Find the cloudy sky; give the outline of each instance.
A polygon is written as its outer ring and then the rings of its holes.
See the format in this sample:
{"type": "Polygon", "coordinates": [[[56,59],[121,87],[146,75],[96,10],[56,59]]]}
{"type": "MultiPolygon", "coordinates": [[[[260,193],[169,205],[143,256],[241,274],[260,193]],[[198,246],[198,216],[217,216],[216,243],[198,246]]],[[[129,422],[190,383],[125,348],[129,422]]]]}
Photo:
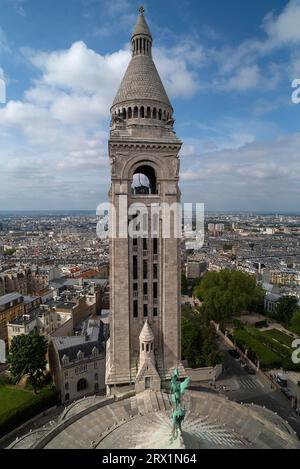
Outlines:
{"type": "MultiPolygon", "coordinates": [[[[251,210],[300,211],[300,106],[292,103],[292,81],[300,77],[300,0],[191,0],[171,1],[147,0],[144,4],[148,23],[154,37],[154,59],[174,108],[177,134],[184,142],[181,154],[181,187],[184,201],[204,202],[207,210],[251,210]]],[[[130,34],[136,19],[138,2],[128,0],[0,0],[0,77],[6,81],[6,104],[0,104],[0,210],[65,209],[95,209],[99,202],[106,201],[109,184],[109,168],[107,150],[109,123],[109,108],[130,59],[130,34]]]]}

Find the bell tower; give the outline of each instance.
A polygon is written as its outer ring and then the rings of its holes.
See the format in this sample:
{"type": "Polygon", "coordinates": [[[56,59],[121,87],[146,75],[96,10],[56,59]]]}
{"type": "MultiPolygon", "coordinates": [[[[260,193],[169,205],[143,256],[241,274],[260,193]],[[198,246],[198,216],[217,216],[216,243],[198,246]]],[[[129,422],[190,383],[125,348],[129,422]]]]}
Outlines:
{"type": "MultiPolygon", "coordinates": [[[[118,233],[110,238],[110,338],[107,349],[106,383],[109,391],[112,386],[134,384],[141,367],[141,354],[140,341],[141,331],[145,327],[153,332],[153,350],[151,350],[151,361],[157,372],[161,381],[169,379],[174,368],[179,368],[184,373],[181,363],[180,292],[181,265],[180,260],[180,237],[175,236],[175,230],[170,229],[170,236],[166,236],[163,229],[164,212],[160,207],[169,207],[180,202],[179,177],[179,152],[182,144],[174,132],[173,110],[152,58],[152,36],[144,16],[144,10],[141,6],[134,30],[131,37],[132,57],[111,108],[111,126],[109,142],[109,156],[111,167],[110,201],[115,211],[115,216],[110,218],[111,233],[118,233]],[[130,236],[123,226],[122,236],[118,236],[120,225],[120,216],[126,216],[125,228],[142,212],[137,209],[133,210],[133,203],[135,208],[139,206],[147,207],[148,213],[143,215],[145,229],[142,234],[130,236]],[[157,218],[150,215],[153,207],[157,207],[157,218]]],[[[173,220],[171,228],[176,224],[173,220]]]]}

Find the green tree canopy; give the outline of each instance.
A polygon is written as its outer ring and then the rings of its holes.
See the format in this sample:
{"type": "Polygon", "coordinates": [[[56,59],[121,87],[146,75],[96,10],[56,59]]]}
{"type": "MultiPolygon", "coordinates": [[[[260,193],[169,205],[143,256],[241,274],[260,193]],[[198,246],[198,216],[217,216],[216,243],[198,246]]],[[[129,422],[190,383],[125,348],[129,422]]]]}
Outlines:
{"type": "Polygon", "coordinates": [[[296,334],[300,334],[300,309],[298,309],[298,310],[294,312],[290,322],[290,326],[291,325],[293,330],[296,334]]]}
{"type": "Polygon", "coordinates": [[[46,363],[47,342],[45,338],[37,334],[33,334],[26,335],[22,334],[13,338],[11,344],[9,352],[8,361],[9,369],[16,382],[19,382],[23,376],[27,375],[35,393],[37,393],[37,387],[40,380],[46,367],[46,363]]]}
{"type": "Polygon", "coordinates": [[[203,303],[203,307],[209,318],[221,322],[229,319],[233,316],[239,315],[242,311],[251,310],[260,311],[263,305],[264,291],[261,287],[256,285],[256,281],[255,277],[249,274],[239,271],[225,269],[219,272],[207,272],[199,284],[195,287],[194,292],[195,296],[199,298],[203,303]]]}
{"type": "Polygon", "coordinates": [[[277,307],[276,312],[278,320],[287,326],[288,326],[291,320],[293,315],[298,309],[298,301],[297,297],[291,296],[285,296],[281,297],[277,304],[277,307]]]}
{"type": "Polygon", "coordinates": [[[184,296],[185,295],[188,293],[188,284],[186,276],[183,272],[181,275],[181,292],[184,296]]]}
{"type": "Polygon", "coordinates": [[[214,366],[222,361],[222,355],[218,352],[215,339],[216,339],[216,333],[214,328],[200,312],[192,310],[188,305],[182,308],[182,355],[185,360],[187,360],[190,367],[195,368],[206,366],[214,366]]]}
{"type": "Polygon", "coordinates": [[[9,248],[5,250],[4,253],[5,256],[12,256],[16,251],[16,249],[14,248],[9,248]]]}

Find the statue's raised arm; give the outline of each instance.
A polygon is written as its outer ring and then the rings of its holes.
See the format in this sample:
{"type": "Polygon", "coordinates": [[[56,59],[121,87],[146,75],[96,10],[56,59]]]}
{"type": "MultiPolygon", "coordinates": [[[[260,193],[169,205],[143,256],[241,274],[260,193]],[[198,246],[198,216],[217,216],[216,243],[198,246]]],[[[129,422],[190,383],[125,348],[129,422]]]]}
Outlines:
{"type": "Polygon", "coordinates": [[[180,394],[183,395],[188,387],[190,383],[190,377],[187,377],[184,381],[180,383],[180,394]]]}

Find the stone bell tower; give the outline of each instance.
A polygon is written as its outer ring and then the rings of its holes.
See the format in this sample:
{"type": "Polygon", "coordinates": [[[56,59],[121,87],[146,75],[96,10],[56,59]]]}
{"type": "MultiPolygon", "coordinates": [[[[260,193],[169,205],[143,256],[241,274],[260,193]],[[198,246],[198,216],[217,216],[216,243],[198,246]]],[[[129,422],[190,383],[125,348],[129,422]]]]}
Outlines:
{"type": "MultiPolygon", "coordinates": [[[[168,238],[163,233],[164,214],[160,210],[155,222],[151,217],[150,207],[159,207],[163,204],[168,207],[180,201],[179,178],[179,154],[181,143],[173,129],[173,110],[152,58],[152,36],[144,16],[144,10],[141,6],[134,30],[131,37],[132,57],[111,108],[112,121],[109,142],[109,155],[111,167],[111,175],[110,202],[115,209],[115,217],[110,216],[111,233],[117,232],[120,227],[119,217],[126,215],[125,228],[137,214],[126,211],[134,204],[144,204],[149,210],[143,235],[131,236],[124,234],[124,225],[122,236],[112,236],[110,240],[110,338],[107,350],[106,383],[109,391],[111,387],[117,385],[134,384],[142,366],[141,360],[140,335],[145,323],[147,331],[151,330],[153,334],[153,351],[151,350],[152,363],[162,381],[169,379],[175,366],[184,371],[181,363],[180,296],[180,238],[174,234],[174,220],[168,238]]],[[[146,376],[147,381],[145,387],[152,388],[151,377],[146,376]]]]}

